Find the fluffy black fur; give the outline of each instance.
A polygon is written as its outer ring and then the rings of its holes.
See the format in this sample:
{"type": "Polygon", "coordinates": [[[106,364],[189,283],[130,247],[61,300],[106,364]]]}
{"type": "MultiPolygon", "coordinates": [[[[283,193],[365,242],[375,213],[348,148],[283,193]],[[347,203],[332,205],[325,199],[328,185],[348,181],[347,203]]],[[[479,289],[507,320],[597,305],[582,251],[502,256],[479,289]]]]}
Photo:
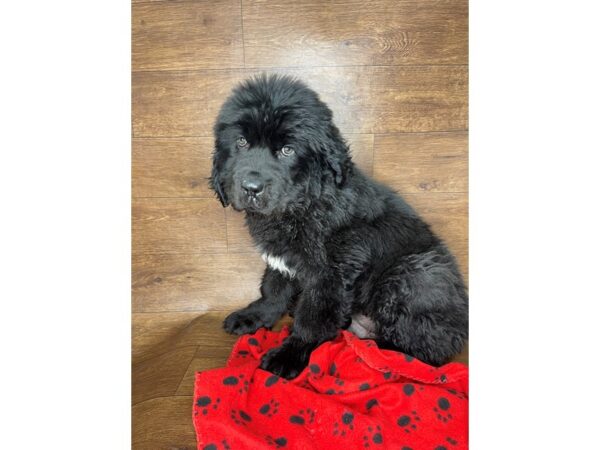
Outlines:
{"type": "Polygon", "coordinates": [[[261,327],[271,327],[288,311],[294,318],[292,333],[280,346],[264,356],[261,367],[286,378],[294,378],[307,364],[310,352],[321,343],[334,337],[353,322],[371,325],[362,328],[382,347],[400,350],[432,365],[441,365],[461,350],[468,333],[468,307],[466,290],[454,258],[444,244],[402,198],[386,187],[368,178],[352,162],[348,146],[333,123],[331,110],[303,83],[290,77],[263,75],[242,83],[224,103],[215,125],[216,145],[210,184],[224,206],[231,204],[235,209],[245,211],[247,227],[257,247],[270,262],[263,276],[260,299],[225,318],[224,329],[235,334],[251,333],[261,327]]]}

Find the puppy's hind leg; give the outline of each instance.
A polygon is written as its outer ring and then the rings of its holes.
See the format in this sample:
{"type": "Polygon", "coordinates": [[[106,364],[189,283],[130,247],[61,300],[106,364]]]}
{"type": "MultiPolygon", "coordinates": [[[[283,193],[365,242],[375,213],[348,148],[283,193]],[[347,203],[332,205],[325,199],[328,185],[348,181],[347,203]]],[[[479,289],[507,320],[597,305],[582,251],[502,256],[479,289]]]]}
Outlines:
{"type": "Polygon", "coordinates": [[[401,258],[394,267],[384,272],[374,286],[372,293],[371,316],[377,327],[377,342],[380,348],[395,349],[435,366],[443,365],[453,356],[461,351],[468,334],[468,315],[467,296],[460,276],[452,258],[446,255],[434,252],[401,258]]]}
{"type": "Polygon", "coordinates": [[[265,271],[261,285],[261,298],[251,303],[246,307],[230,314],[223,322],[223,327],[227,332],[240,335],[254,332],[262,327],[271,328],[285,313],[289,303],[295,294],[295,286],[293,281],[280,273],[267,267],[265,271]]]}

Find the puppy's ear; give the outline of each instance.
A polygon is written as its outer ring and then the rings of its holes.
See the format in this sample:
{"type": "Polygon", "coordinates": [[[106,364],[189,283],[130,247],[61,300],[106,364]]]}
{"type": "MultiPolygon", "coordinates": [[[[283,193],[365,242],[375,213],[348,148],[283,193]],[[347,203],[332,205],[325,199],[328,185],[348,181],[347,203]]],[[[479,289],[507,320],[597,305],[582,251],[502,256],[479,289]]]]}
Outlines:
{"type": "Polygon", "coordinates": [[[228,207],[229,203],[227,196],[224,190],[223,184],[220,177],[220,171],[218,167],[220,163],[217,152],[215,149],[213,156],[213,163],[211,175],[209,179],[209,187],[215,192],[217,197],[220,201],[223,207],[228,207]]]}
{"type": "Polygon", "coordinates": [[[325,147],[325,162],[332,172],[334,176],[335,183],[339,186],[343,185],[351,168],[351,160],[348,147],[339,133],[340,132],[334,126],[328,138],[325,147]]]}

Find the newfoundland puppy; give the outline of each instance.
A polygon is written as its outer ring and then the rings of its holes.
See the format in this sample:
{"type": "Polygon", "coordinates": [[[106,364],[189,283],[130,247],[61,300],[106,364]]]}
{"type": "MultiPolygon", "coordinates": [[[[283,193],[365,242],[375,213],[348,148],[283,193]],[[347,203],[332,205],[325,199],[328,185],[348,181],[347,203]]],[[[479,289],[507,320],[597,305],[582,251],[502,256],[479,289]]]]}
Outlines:
{"type": "Polygon", "coordinates": [[[348,146],[333,122],[331,111],[315,92],[300,81],[287,76],[263,75],[246,81],[237,87],[221,108],[214,130],[216,137],[210,185],[223,205],[245,212],[246,225],[267,266],[262,279],[260,298],[225,318],[224,330],[236,334],[251,333],[262,327],[272,327],[287,311],[294,319],[291,335],[282,344],[264,355],[261,368],[286,378],[296,377],[308,363],[310,353],[320,344],[335,337],[341,329],[349,329],[362,338],[374,339],[381,348],[399,350],[432,365],[442,365],[462,349],[468,333],[468,303],[466,289],[454,258],[442,241],[399,195],[368,177],[356,167],[351,158],[348,146]]]}

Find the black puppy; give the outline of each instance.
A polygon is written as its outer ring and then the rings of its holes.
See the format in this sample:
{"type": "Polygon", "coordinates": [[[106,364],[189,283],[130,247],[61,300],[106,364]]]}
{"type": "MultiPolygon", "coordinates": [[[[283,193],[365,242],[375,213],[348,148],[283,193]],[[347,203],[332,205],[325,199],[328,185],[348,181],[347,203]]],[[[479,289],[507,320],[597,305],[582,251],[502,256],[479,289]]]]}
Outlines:
{"type": "Polygon", "coordinates": [[[261,367],[286,378],[296,377],[307,364],[311,351],[324,341],[334,338],[340,329],[349,328],[359,336],[375,339],[380,347],[402,351],[432,365],[441,365],[461,350],[468,333],[468,305],[465,287],[453,256],[442,242],[403,199],[386,187],[368,178],[352,162],[347,145],[333,122],[331,110],[303,83],[290,77],[263,75],[242,83],[224,103],[214,128],[216,139],[210,185],[224,206],[230,204],[237,210],[245,211],[247,228],[267,264],[261,287],[261,298],[225,318],[225,331],[237,334],[251,333],[262,327],[272,327],[287,311],[294,317],[293,332],[282,344],[264,356],[261,367]]]}

